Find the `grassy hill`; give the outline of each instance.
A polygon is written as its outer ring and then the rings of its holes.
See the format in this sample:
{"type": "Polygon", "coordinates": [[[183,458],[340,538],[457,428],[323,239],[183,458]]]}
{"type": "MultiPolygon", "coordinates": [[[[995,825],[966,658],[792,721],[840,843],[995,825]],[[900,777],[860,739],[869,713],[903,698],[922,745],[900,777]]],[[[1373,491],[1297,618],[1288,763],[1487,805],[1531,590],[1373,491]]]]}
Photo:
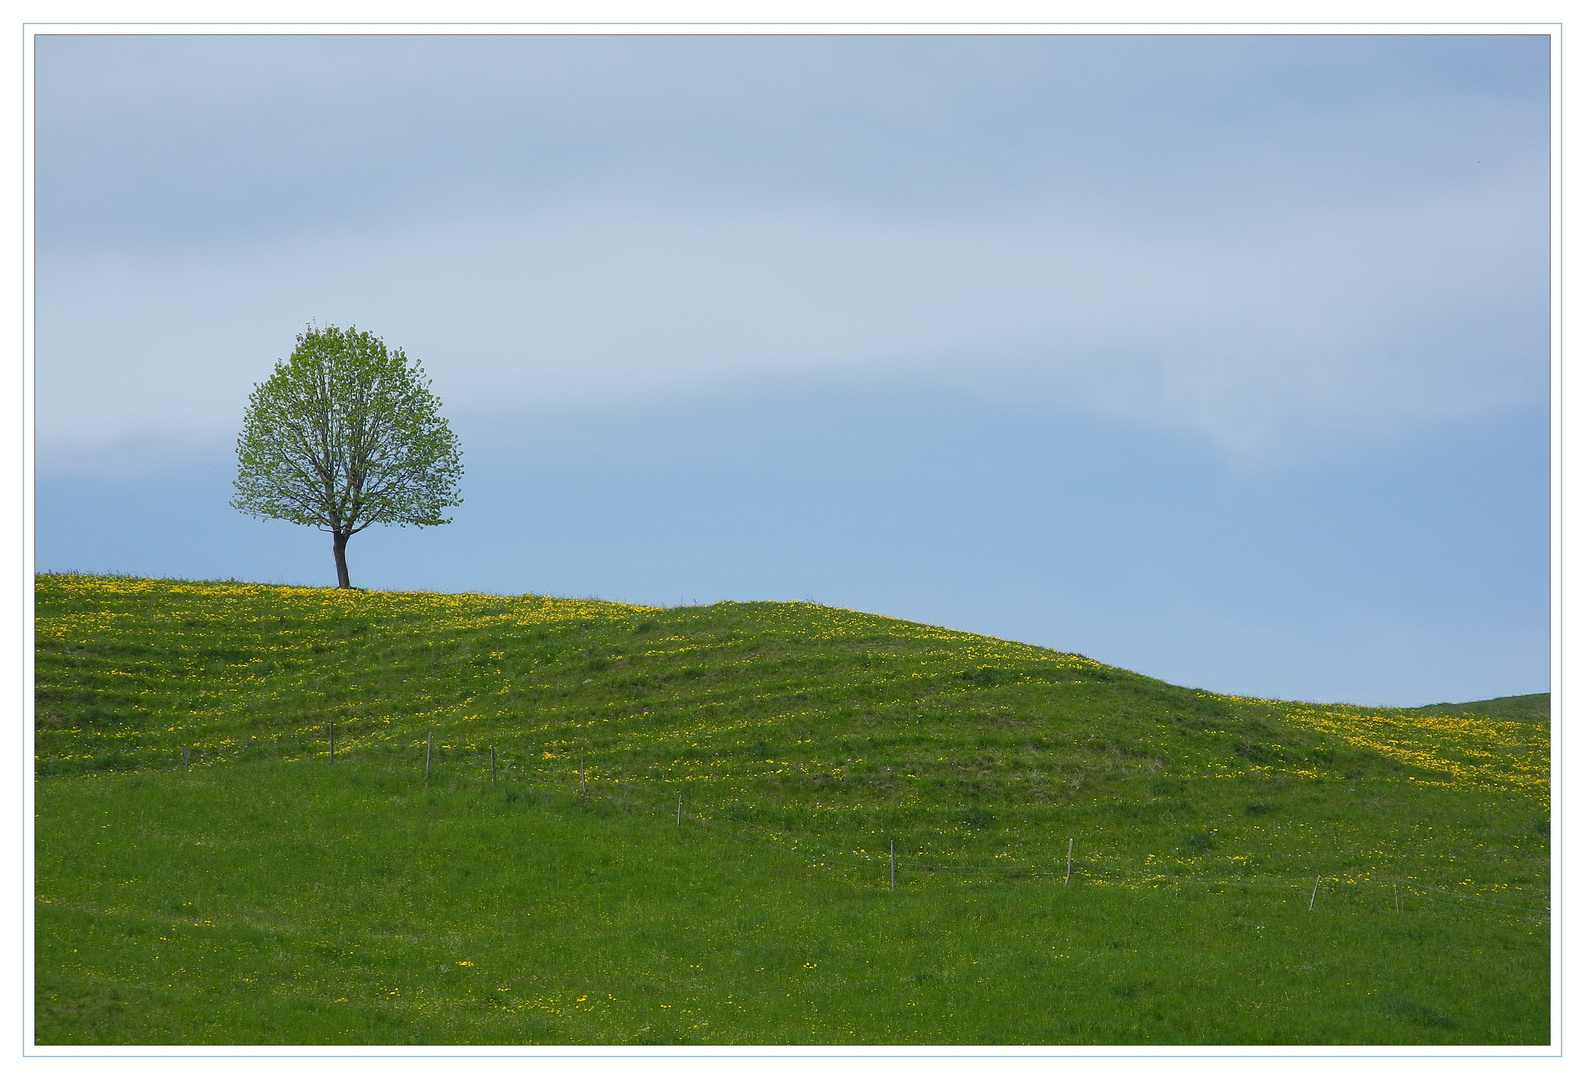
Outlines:
{"type": "Polygon", "coordinates": [[[1385,710],[1236,698],[1176,687],[1076,655],[807,603],[752,603],[657,609],[588,600],[332,590],[43,574],[36,581],[38,1040],[44,1042],[1544,1043],[1549,1040],[1549,731],[1544,711],[1467,706],[1385,710]]]}
{"type": "Polygon", "coordinates": [[[1465,703],[1439,703],[1425,706],[1408,711],[1421,715],[1458,716],[1482,716],[1509,719],[1547,721],[1550,717],[1550,693],[1509,696],[1465,703]]]}

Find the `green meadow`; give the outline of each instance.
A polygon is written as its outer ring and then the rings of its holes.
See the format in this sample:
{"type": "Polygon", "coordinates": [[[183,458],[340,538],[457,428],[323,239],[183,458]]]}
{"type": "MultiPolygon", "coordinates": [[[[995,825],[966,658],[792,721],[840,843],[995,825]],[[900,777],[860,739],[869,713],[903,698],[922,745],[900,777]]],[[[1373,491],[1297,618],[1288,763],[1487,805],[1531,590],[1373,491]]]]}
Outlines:
{"type": "Polygon", "coordinates": [[[44,574],[36,578],[36,1041],[41,1044],[1270,1044],[1546,1044],[1550,1039],[1549,721],[1546,695],[1407,710],[1236,698],[1188,689],[1052,650],[808,603],[731,603],[669,609],[540,597],[375,592],[44,574]]]}

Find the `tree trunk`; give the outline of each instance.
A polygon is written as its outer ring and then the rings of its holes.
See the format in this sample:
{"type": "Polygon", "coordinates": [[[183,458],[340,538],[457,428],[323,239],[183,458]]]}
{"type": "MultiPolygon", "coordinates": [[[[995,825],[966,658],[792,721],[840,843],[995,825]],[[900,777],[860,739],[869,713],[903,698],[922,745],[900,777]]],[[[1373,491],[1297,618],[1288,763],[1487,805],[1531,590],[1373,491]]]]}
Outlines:
{"type": "Polygon", "coordinates": [[[351,588],[345,556],[345,548],[350,535],[337,532],[333,534],[333,549],[339,588],[351,588]]]}

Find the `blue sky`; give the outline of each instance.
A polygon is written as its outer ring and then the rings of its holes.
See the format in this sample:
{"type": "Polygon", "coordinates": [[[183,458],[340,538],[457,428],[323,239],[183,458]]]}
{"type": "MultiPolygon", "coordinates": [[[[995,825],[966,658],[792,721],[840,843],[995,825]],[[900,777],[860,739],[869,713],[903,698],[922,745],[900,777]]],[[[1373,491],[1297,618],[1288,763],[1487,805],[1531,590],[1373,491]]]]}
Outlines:
{"type": "Polygon", "coordinates": [[[804,598],[1051,645],[1190,686],[1264,696],[1409,705],[1548,688],[1548,40],[1538,36],[271,36],[41,36],[37,49],[37,562],[38,568],[333,584],[328,536],[231,511],[232,447],[247,396],[310,320],[371,330],[423,361],[465,450],[464,504],[443,529],[369,529],[347,549],[355,585],[559,594],[658,603],[804,598]]]}

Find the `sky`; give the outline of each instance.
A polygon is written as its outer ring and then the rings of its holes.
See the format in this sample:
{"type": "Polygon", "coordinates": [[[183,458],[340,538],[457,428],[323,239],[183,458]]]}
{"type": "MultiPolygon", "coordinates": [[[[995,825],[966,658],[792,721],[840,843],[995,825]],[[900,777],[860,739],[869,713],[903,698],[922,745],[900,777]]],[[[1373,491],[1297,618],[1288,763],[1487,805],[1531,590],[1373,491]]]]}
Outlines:
{"type": "Polygon", "coordinates": [[[647,605],[796,598],[1033,642],[1203,689],[1265,697],[1407,705],[1544,691],[1549,686],[1549,40],[1536,35],[389,35],[154,36],[41,35],[35,51],[36,568],[333,585],[329,535],[231,510],[234,447],[247,397],[310,322],[370,330],[422,362],[464,451],[463,503],[443,528],[370,528],[347,547],[359,587],[593,596],[647,605]]]}

